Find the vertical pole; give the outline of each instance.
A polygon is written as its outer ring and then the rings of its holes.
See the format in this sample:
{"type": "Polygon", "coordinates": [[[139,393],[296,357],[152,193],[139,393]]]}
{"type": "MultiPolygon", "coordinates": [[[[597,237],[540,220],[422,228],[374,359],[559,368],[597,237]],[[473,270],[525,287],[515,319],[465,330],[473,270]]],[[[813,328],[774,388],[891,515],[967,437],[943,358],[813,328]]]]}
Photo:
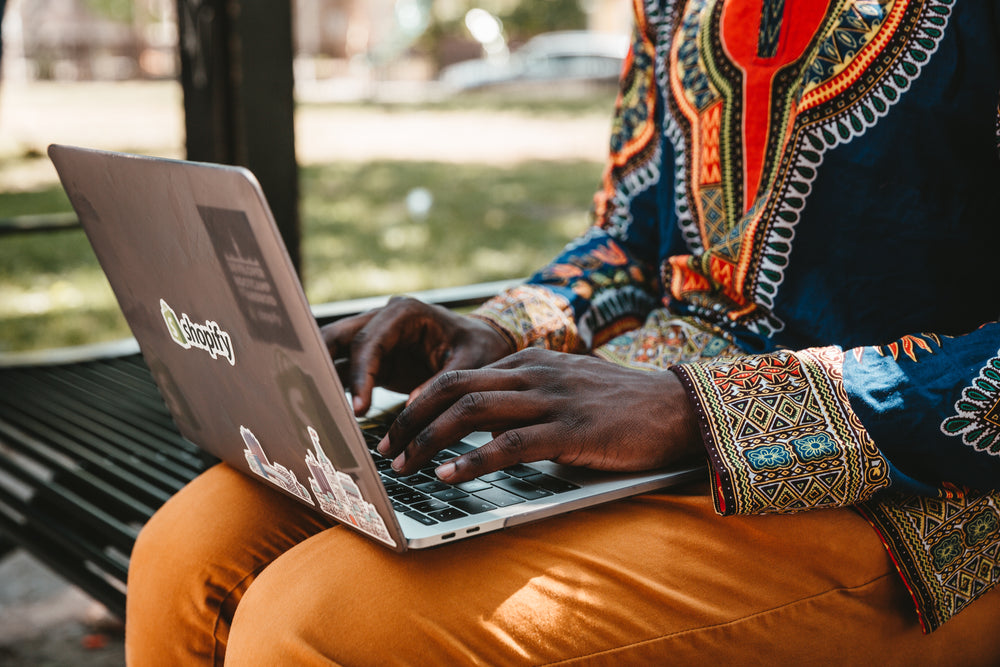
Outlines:
{"type": "Polygon", "coordinates": [[[301,240],[298,207],[298,171],[294,143],[294,109],[292,15],[290,0],[177,0],[181,78],[184,96],[187,159],[245,166],[253,172],[261,184],[295,267],[301,273],[301,240]]]}

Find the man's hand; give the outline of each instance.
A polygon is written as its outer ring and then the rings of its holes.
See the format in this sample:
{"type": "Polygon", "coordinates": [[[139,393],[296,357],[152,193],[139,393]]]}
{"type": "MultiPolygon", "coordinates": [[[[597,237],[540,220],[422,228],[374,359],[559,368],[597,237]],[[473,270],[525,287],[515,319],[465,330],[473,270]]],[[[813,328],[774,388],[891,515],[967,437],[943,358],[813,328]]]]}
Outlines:
{"type": "Polygon", "coordinates": [[[453,484],[515,464],[543,460],[610,471],[637,471],[654,469],[704,453],[694,412],[678,378],[671,371],[637,371],[592,357],[528,349],[477,370],[449,371],[438,376],[402,411],[379,446],[379,452],[395,458],[392,467],[407,475],[427,465],[433,455],[474,431],[493,431],[494,440],[437,468],[438,477],[453,484]]]}
{"type": "Polygon", "coordinates": [[[377,385],[396,391],[415,395],[427,381],[442,372],[456,369],[479,368],[513,352],[509,342],[497,331],[483,321],[460,315],[438,306],[432,306],[411,298],[393,297],[385,307],[338,321],[323,328],[322,334],[345,387],[352,393],[355,413],[360,416],[370,409],[372,389],[377,385]]]}

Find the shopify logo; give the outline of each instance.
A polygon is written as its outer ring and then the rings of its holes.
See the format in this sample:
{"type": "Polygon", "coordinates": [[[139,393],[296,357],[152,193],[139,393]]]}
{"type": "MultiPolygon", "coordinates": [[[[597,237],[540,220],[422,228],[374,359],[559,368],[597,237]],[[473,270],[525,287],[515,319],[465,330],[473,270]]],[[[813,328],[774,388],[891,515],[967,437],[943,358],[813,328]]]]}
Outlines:
{"type": "Polygon", "coordinates": [[[207,320],[202,324],[191,321],[187,314],[183,312],[179,320],[174,310],[161,298],[161,313],[171,337],[178,345],[186,349],[197,348],[208,352],[213,359],[221,357],[227,360],[231,365],[235,365],[234,349],[230,335],[221,329],[216,322],[207,320]]]}

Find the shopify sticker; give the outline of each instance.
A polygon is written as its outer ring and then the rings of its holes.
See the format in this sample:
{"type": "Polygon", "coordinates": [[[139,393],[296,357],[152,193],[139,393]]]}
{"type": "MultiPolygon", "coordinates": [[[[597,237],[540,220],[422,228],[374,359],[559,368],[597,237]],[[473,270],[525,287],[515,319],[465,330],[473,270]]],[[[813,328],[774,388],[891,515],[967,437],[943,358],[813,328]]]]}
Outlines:
{"type": "Polygon", "coordinates": [[[231,365],[235,365],[235,358],[234,349],[230,335],[221,329],[216,322],[207,320],[202,324],[194,322],[184,312],[179,319],[175,312],[165,301],[160,299],[161,313],[171,337],[178,345],[186,349],[197,348],[208,352],[213,359],[220,357],[226,359],[231,365]]]}

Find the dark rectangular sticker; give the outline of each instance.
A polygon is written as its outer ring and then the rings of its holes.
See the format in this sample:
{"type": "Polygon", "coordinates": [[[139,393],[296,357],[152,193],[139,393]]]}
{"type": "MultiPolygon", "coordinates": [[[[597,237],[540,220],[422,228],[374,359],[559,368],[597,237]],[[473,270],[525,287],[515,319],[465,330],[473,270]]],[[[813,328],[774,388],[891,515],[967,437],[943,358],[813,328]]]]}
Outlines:
{"type": "Polygon", "coordinates": [[[197,206],[230,286],[247,320],[251,334],[256,340],[278,344],[289,349],[302,350],[301,344],[292,326],[273,279],[264,261],[263,256],[244,211],[204,206],[197,206]]]}

